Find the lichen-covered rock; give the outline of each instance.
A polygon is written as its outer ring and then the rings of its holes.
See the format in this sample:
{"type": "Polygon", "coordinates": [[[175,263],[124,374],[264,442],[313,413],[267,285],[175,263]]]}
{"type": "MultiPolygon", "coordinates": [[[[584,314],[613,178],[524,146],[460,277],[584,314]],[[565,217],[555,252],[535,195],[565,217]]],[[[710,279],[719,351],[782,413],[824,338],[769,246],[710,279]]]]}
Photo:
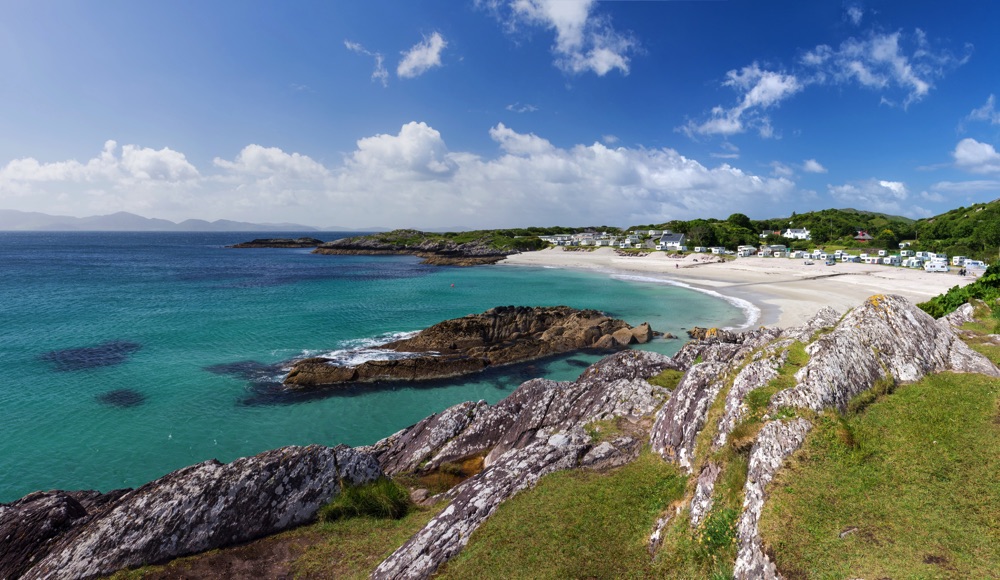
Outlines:
{"type": "Polygon", "coordinates": [[[311,520],[319,508],[339,492],[341,481],[359,484],[374,480],[382,473],[373,457],[344,446],[334,448],[310,446],[281,448],[225,464],[213,460],[178,470],[126,494],[109,506],[101,515],[73,528],[53,543],[48,553],[28,569],[23,578],[87,578],[109,574],[117,570],[165,561],[180,556],[255,539],[311,520]]]}
{"type": "Polygon", "coordinates": [[[693,464],[693,457],[696,438],[704,425],[709,408],[723,386],[721,376],[728,368],[727,364],[716,362],[706,362],[694,366],[689,369],[676,387],[667,403],[657,414],[650,438],[651,449],[667,460],[676,463],[691,473],[693,464]]]}
{"type": "Polygon", "coordinates": [[[833,330],[821,336],[807,348],[810,362],[796,373],[797,386],[774,395],[771,404],[808,408],[818,411],[830,406],[845,410],[850,399],[868,389],[880,379],[891,377],[894,381],[908,382],[917,380],[928,374],[947,370],[979,373],[995,377],[1000,376],[1000,369],[962,342],[948,325],[935,323],[934,319],[900,296],[878,295],[871,297],[844,317],[833,330]]]}
{"type": "Polygon", "coordinates": [[[690,508],[690,517],[691,527],[694,528],[698,526],[711,509],[713,504],[713,494],[716,481],[721,472],[721,467],[715,463],[710,461],[705,463],[700,472],[697,480],[696,487],[690,508]]]}
{"type": "Polygon", "coordinates": [[[965,303],[954,311],[940,318],[939,321],[951,327],[958,328],[965,324],[974,320],[974,313],[975,309],[972,303],[965,303]]]}
{"type": "Polygon", "coordinates": [[[522,448],[513,449],[504,454],[477,476],[468,480],[451,491],[452,501],[443,511],[378,566],[371,576],[374,579],[426,578],[433,574],[441,564],[457,554],[468,542],[470,536],[497,508],[501,503],[518,492],[535,484],[542,476],[555,471],[576,467],[590,446],[590,439],[580,428],[555,434],[540,432],[522,448]]]}
{"type": "Polygon", "coordinates": [[[726,442],[729,434],[744,416],[746,411],[745,397],[752,391],[765,386],[779,375],[779,370],[787,359],[787,347],[791,341],[780,340],[759,353],[755,359],[745,365],[736,376],[726,396],[724,411],[718,423],[715,437],[713,441],[713,449],[721,448],[726,442]]]}
{"type": "Polygon", "coordinates": [[[389,474],[412,471],[432,457],[439,454],[442,447],[465,430],[475,417],[489,406],[484,400],[475,403],[469,402],[461,403],[424,419],[415,425],[402,430],[370,446],[358,449],[375,456],[383,470],[389,474]]]}
{"type": "Polygon", "coordinates": [[[766,499],[766,489],[786,458],[801,446],[812,425],[804,419],[799,418],[788,422],[774,421],[767,424],[761,431],[751,451],[744,493],[743,510],[736,528],[737,557],[733,573],[737,579],[772,579],[777,577],[774,565],[763,551],[758,525],[762,509],[766,499]]]}

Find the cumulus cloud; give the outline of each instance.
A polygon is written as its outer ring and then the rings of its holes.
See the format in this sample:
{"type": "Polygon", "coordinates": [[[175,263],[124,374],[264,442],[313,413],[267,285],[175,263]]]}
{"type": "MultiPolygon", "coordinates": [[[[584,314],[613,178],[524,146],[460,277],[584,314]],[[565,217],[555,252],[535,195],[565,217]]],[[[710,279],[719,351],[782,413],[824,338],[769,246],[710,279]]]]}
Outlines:
{"type": "Polygon", "coordinates": [[[423,74],[432,68],[442,66],[441,59],[441,52],[449,45],[440,33],[435,32],[429,37],[425,37],[422,41],[403,53],[403,57],[397,68],[397,75],[402,78],[414,78],[423,74]]]}
{"type": "Polygon", "coordinates": [[[794,175],[794,171],[792,168],[785,164],[777,161],[773,161],[770,165],[772,169],[772,174],[776,176],[783,177],[791,177],[794,175]]]}
{"type": "Polygon", "coordinates": [[[521,26],[531,26],[542,27],[555,32],[555,42],[552,48],[556,66],[566,72],[575,74],[590,72],[603,76],[615,69],[624,74],[629,74],[631,55],[638,51],[638,45],[633,36],[616,31],[612,25],[609,17],[595,14],[596,0],[493,0],[486,3],[496,16],[505,22],[510,29],[514,30],[521,26]]]}
{"type": "Polygon", "coordinates": [[[983,143],[971,138],[965,138],[958,143],[952,154],[956,165],[961,169],[975,173],[987,173],[1000,172],[1000,155],[991,144],[983,143]]]}
{"type": "Polygon", "coordinates": [[[909,193],[904,183],[886,180],[869,179],[868,180],[840,185],[828,185],[828,192],[839,203],[857,208],[882,212],[907,215],[912,215],[914,209],[902,204],[909,198],[909,193]]]}
{"type": "Polygon", "coordinates": [[[423,122],[411,122],[404,125],[397,135],[381,134],[361,139],[357,143],[357,148],[348,161],[349,167],[369,175],[374,174],[382,175],[386,180],[400,180],[438,178],[448,176],[454,172],[456,165],[449,155],[440,133],[423,122]]]}
{"type": "Polygon", "coordinates": [[[384,87],[388,87],[388,78],[389,74],[384,65],[384,58],[382,54],[378,52],[372,52],[368,50],[361,44],[347,40],[343,42],[347,49],[357,54],[370,57],[374,59],[374,69],[371,75],[372,82],[378,82],[384,87]]]}
{"type": "Polygon", "coordinates": [[[497,150],[488,155],[449,150],[442,134],[424,122],[409,122],[394,132],[362,138],[340,161],[326,164],[305,154],[257,144],[248,145],[231,158],[215,157],[207,173],[197,171],[179,152],[166,148],[157,150],[136,146],[120,148],[113,141],[89,161],[41,162],[30,158],[11,161],[0,169],[0,200],[13,209],[58,212],[74,215],[128,211],[176,220],[192,217],[295,222],[314,225],[445,227],[502,227],[535,224],[614,224],[645,223],[782,207],[795,191],[795,184],[789,177],[756,175],[726,163],[709,167],[672,149],[627,148],[599,142],[560,147],[543,137],[498,123],[488,130],[497,150]]]}
{"type": "Polygon", "coordinates": [[[828,170],[815,159],[808,159],[803,162],[802,170],[809,173],[827,173],[828,170]]]}

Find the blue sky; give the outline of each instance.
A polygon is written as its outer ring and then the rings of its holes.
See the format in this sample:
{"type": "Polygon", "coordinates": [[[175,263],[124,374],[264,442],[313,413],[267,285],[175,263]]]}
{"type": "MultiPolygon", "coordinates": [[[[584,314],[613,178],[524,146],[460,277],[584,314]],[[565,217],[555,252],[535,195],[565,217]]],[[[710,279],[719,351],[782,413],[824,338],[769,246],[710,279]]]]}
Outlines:
{"type": "Polygon", "coordinates": [[[758,219],[829,207],[851,207],[918,217],[1000,197],[1000,2],[829,2],[498,0],[154,2],[54,1],[4,3],[0,16],[0,208],[81,216],[125,211],[177,221],[192,218],[302,223],[311,226],[461,228],[543,225],[624,225],[744,213],[758,219]]]}

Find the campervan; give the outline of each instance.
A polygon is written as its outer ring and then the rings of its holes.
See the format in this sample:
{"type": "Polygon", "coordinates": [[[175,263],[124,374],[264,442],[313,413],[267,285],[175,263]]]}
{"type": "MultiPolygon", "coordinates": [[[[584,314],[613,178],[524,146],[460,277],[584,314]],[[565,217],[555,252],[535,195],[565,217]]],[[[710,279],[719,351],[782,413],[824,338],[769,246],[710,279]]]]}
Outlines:
{"type": "Polygon", "coordinates": [[[940,261],[931,261],[924,264],[924,270],[928,272],[949,272],[950,268],[946,262],[940,261]]]}

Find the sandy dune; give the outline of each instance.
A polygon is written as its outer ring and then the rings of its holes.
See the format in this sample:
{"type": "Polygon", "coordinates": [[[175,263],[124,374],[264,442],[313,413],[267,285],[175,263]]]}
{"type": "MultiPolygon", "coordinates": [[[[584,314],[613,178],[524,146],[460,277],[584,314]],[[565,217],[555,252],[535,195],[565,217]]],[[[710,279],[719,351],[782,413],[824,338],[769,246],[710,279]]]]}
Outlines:
{"type": "Polygon", "coordinates": [[[510,256],[499,264],[596,270],[601,272],[639,275],[678,282],[698,289],[714,291],[730,298],[749,302],[760,310],[759,318],[748,320],[748,326],[763,325],[785,327],[802,324],[823,306],[830,306],[842,313],[860,303],[869,296],[882,293],[900,295],[914,302],[921,302],[944,292],[953,286],[971,283],[976,278],[957,276],[957,267],[948,273],[929,273],[919,270],[852,263],[840,263],[826,267],[821,261],[809,266],[799,259],[749,257],[723,262],[708,263],[712,256],[690,254],[683,257],[672,257],[664,252],[656,252],[643,256],[619,256],[611,248],[602,248],[592,251],[566,251],[560,247],[510,256]]]}

